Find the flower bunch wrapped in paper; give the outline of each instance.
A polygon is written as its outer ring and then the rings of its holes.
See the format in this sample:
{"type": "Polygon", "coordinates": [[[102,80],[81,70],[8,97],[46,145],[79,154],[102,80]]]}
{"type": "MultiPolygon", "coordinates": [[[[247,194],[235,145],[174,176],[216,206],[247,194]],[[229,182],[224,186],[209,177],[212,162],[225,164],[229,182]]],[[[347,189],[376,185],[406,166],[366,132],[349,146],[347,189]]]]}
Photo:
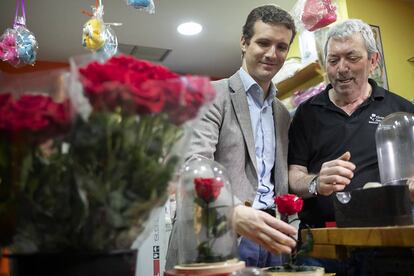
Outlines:
{"type": "MultiPolygon", "coordinates": [[[[116,56],[103,63],[93,61],[73,68],[70,97],[74,110],[71,128],[62,135],[40,140],[43,144],[31,145],[32,149],[41,150],[31,155],[32,162],[19,164],[16,168],[20,175],[12,189],[16,189],[16,197],[13,203],[16,207],[16,222],[12,250],[21,252],[40,251],[97,251],[128,248],[143,230],[151,209],[165,201],[168,182],[180,160],[180,151],[176,144],[184,137],[183,124],[196,116],[200,108],[214,98],[215,93],[206,77],[180,76],[161,66],[126,56],[116,56]]],[[[45,106],[35,110],[31,110],[32,114],[43,114],[40,109],[48,111],[57,107],[45,106]]],[[[2,184],[9,175],[1,173],[2,184]]],[[[7,161],[0,165],[15,166],[7,161]]]]}

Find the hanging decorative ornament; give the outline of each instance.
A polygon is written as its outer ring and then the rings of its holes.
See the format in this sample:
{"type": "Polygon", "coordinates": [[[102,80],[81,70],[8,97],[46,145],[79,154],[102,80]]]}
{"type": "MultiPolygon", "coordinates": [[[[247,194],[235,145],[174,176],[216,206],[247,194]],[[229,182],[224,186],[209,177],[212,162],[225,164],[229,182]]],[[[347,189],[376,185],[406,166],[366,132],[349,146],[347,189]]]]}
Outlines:
{"type": "Polygon", "coordinates": [[[126,0],[127,5],[130,6],[131,6],[136,9],[148,12],[150,14],[154,14],[155,12],[155,6],[153,0],[126,0]]]}
{"type": "Polygon", "coordinates": [[[26,18],[25,13],[24,0],[16,0],[16,12],[14,21],[13,28],[7,28],[0,38],[0,59],[7,62],[15,67],[20,67],[27,64],[32,65],[35,63],[37,54],[38,44],[35,37],[33,33],[26,28],[26,18]],[[19,9],[20,5],[22,10],[22,16],[19,16],[19,9]]]}
{"type": "Polygon", "coordinates": [[[117,50],[118,44],[117,38],[115,33],[110,26],[119,26],[123,24],[119,23],[104,23],[103,18],[104,11],[103,10],[104,8],[101,0],[96,0],[96,4],[94,8],[92,5],[92,14],[83,10],[84,14],[92,17],[83,25],[82,43],[83,47],[98,53],[102,54],[108,58],[116,54],[117,50]]]}
{"type": "Polygon", "coordinates": [[[331,2],[331,0],[306,0],[303,11],[302,15],[301,20],[305,28],[309,31],[314,31],[323,27],[327,26],[332,23],[336,21],[337,17],[336,12],[336,8],[331,2]]]}
{"type": "Polygon", "coordinates": [[[100,48],[97,52],[108,58],[116,54],[117,53],[118,43],[117,38],[115,33],[111,27],[111,25],[115,26],[119,26],[121,24],[119,23],[105,23],[105,33],[104,31],[105,42],[102,48],[100,48]]]}
{"type": "Polygon", "coordinates": [[[92,17],[84,24],[83,28],[82,41],[82,45],[88,49],[95,51],[103,47],[105,40],[104,33],[103,10],[103,6],[100,1],[96,0],[96,6],[92,8],[93,13],[91,14],[85,11],[83,13],[92,17]]]}

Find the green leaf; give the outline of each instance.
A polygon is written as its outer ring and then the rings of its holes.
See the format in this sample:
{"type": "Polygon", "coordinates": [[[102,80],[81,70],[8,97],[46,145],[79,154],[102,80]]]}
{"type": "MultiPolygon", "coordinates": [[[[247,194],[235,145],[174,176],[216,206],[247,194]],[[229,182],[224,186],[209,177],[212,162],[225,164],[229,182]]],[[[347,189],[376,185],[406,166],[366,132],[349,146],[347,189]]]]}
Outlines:
{"type": "Polygon", "coordinates": [[[227,219],[224,215],[221,219],[217,219],[217,221],[213,228],[213,233],[214,237],[219,237],[229,232],[228,226],[227,219]]]}
{"type": "Polygon", "coordinates": [[[28,153],[30,154],[26,154],[23,158],[20,169],[20,179],[19,184],[20,182],[20,188],[24,189],[24,185],[25,186],[27,182],[28,176],[32,167],[32,163],[33,157],[32,159],[32,154],[28,153]]]}

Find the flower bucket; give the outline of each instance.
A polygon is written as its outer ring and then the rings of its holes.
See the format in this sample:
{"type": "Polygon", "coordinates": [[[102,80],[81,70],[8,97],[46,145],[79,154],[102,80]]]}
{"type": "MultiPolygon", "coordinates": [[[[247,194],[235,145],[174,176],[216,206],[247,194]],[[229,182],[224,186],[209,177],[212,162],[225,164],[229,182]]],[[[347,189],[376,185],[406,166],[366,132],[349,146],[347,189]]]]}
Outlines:
{"type": "Polygon", "coordinates": [[[10,259],[10,271],[12,276],[53,276],[57,275],[62,276],[88,276],[92,275],[109,276],[117,275],[130,276],[135,276],[135,271],[137,254],[137,250],[128,250],[126,251],[117,251],[105,253],[56,253],[14,254],[8,256],[10,259]]]}

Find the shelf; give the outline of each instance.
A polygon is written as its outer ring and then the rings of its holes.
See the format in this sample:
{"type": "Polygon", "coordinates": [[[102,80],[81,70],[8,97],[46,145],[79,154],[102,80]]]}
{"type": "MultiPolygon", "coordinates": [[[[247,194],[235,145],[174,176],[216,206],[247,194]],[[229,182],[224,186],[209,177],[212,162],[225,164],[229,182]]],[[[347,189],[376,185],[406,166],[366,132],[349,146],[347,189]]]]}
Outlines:
{"type": "Polygon", "coordinates": [[[277,97],[280,99],[284,99],[290,97],[295,92],[299,90],[303,90],[311,87],[319,83],[324,81],[324,74],[322,68],[318,62],[312,62],[305,66],[301,69],[296,72],[293,76],[287,79],[282,81],[276,85],[278,90],[277,97]]]}

